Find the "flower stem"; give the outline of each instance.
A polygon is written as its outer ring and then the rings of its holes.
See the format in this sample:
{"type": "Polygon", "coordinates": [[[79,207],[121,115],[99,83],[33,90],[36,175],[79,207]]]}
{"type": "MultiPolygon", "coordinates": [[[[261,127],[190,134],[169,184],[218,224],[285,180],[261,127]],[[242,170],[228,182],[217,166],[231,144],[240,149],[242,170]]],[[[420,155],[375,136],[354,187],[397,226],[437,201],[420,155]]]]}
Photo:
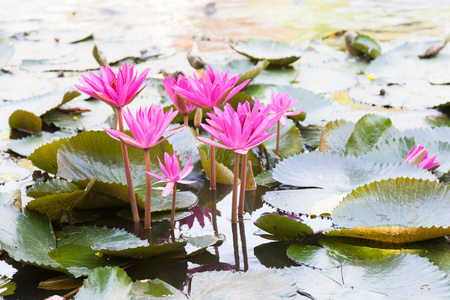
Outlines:
{"type": "Polygon", "coordinates": [[[184,125],[187,126],[188,126],[188,116],[190,115],[184,115],[184,125]]]}
{"type": "Polygon", "coordinates": [[[170,229],[172,230],[174,229],[174,225],[175,219],[174,221],[175,216],[176,200],[176,184],[175,182],[173,189],[173,198],[172,205],[171,218],[170,229]]]}
{"type": "MultiPolygon", "coordinates": [[[[214,146],[210,146],[210,189],[212,190],[216,190],[216,179],[215,160],[215,148],[214,146]]],[[[212,136],[211,135],[211,140],[213,141],[216,139],[212,136]]]]}
{"type": "MultiPolygon", "coordinates": [[[[276,148],[276,152],[275,152],[278,157],[279,155],[279,151],[280,135],[280,122],[278,119],[277,124],[277,131],[276,148]]],[[[275,158],[275,164],[278,164],[279,160],[278,158],[275,158]]]]}
{"type": "MultiPolygon", "coordinates": [[[[146,173],[146,189],[145,210],[145,214],[144,229],[148,229],[151,228],[151,177],[150,175],[146,173]]],[[[145,155],[145,162],[146,170],[147,172],[151,172],[150,151],[150,149],[144,149],[145,155]]]]}
{"type": "Polygon", "coordinates": [[[231,221],[234,223],[237,222],[237,193],[238,189],[239,169],[239,154],[235,152],[234,174],[233,188],[232,199],[232,217],[231,221]]]}
{"type": "Polygon", "coordinates": [[[239,218],[243,217],[244,213],[244,207],[245,193],[246,177],[247,157],[247,153],[242,155],[242,162],[241,173],[240,192],[239,201],[238,214],[239,218]]]}
{"type": "MultiPolygon", "coordinates": [[[[132,178],[130,165],[128,156],[127,147],[125,143],[121,141],[121,147],[123,159],[124,166],[126,177],[129,194],[130,204],[134,223],[140,222],[138,210],[137,205],[132,178]]],[[[124,132],[122,109],[118,107],[117,112],[117,116],[119,127],[120,132],[124,132]]]]}

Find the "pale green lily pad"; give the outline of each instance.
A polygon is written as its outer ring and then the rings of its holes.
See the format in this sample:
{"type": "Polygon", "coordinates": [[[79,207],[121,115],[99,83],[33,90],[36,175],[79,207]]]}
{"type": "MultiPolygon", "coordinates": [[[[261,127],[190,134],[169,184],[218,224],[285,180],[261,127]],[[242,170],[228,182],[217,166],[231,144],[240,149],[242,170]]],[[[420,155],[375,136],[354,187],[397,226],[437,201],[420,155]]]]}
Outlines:
{"type": "MultiPolygon", "coordinates": [[[[151,221],[154,222],[170,221],[171,219],[171,211],[167,210],[168,211],[161,211],[157,212],[157,211],[153,212],[153,202],[152,204],[152,208],[151,221]]],[[[176,211],[175,214],[174,220],[177,221],[181,220],[193,214],[189,211],[176,211]]],[[[118,212],[117,215],[121,217],[129,220],[133,220],[133,217],[131,212],[129,208],[128,208],[118,212]]],[[[139,213],[140,220],[143,221],[145,220],[144,211],[140,210],[139,213]]]]}
{"type": "Polygon", "coordinates": [[[8,40],[6,40],[2,37],[0,37],[0,65],[5,65],[14,53],[14,46],[12,41],[8,40]]]}
{"type": "Polygon", "coordinates": [[[60,107],[62,109],[72,109],[77,108],[90,110],[79,114],[69,114],[59,110],[53,110],[43,115],[42,119],[45,123],[54,125],[60,128],[74,130],[91,130],[95,128],[100,129],[100,124],[104,123],[107,119],[113,115],[113,110],[106,104],[98,100],[78,100],[72,101],[60,107]]]}
{"type": "Polygon", "coordinates": [[[358,35],[354,40],[353,46],[359,51],[367,55],[371,58],[374,59],[380,55],[381,53],[381,48],[379,44],[373,39],[370,37],[366,35],[358,35]]]}
{"type": "Polygon", "coordinates": [[[444,273],[426,259],[415,255],[403,254],[380,259],[370,260],[362,260],[354,262],[345,262],[338,268],[334,268],[321,271],[303,267],[293,267],[283,270],[285,274],[296,280],[300,293],[305,293],[316,299],[384,299],[388,298],[397,299],[445,299],[450,292],[450,282],[444,273]]]}
{"type": "Polygon", "coordinates": [[[450,170],[450,143],[438,141],[431,142],[425,142],[424,139],[403,137],[404,138],[396,138],[388,139],[378,145],[363,155],[363,158],[371,160],[380,163],[393,163],[402,162],[413,147],[418,144],[423,145],[428,151],[428,156],[436,155],[435,161],[440,162],[439,168],[434,171],[439,178],[447,174],[450,170]]]}
{"type": "Polygon", "coordinates": [[[42,119],[30,112],[22,110],[17,110],[11,114],[9,118],[9,124],[11,128],[31,133],[38,133],[42,131],[42,119]]]}
{"type": "Polygon", "coordinates": [[[342,156],[330,153],[305,153],[286,159],[279,163],[273,171],[274,179],[285,184],[301,187],[303,189],[271,191],[263,195],[263,200],[273,206],[288,212],[318,215],[328,215],[334,207],[338,205],[344,196],[359,186],[375,181],[392,178],[403,177],[412,177],[421,179],[436,180],[436,177],[429,172],[417,166],[408,163],[394,164],[379,164],[352,156],[342,156]]]}
{"type": "Polygon", "coordinates": [[[16,101],[26,99],[32,97],[42,96],[49,93],[54,91],[57,87],[56,81],[50,79],[39,77],[35,75],[22,74],[18,74],[10,75],[9,74],[0,76],[0,85],[2,88],[0,91],[0,99],[10,101],[16,101]],[[25,85],[27,88],[23,88],[25,85]]]}
{"type": "Polygon", "coordinates": [[[395,137],[413,137],[416,142],[422,144],[432,142],[440,141],[450,143],[450,127],[444,126],[436,127],[432,129],[425,128],[409,129],[395,134],[395,137]]]}
{"type": "Polygon", "coordinates": [[[273,65],[288,65],[294,62],[300,58],[303,53],[301,49],[284,43],[267,40],[251,39],[247,41],[238,41],[236,42],[230,41],[230,46],[237,52],[254,60],[267,60],[273,65]]]}
{"type": "MultiPolygon", "coordinates": [[[[303,143],[300,131],[296,126],[294,122],[288,119],[286,125],[280,124],[280,139],[279,144],[280,148],[279,157],[282,159],[295,155],[302,153],[302,147],[303,143]]],[[[270,155],[274,156],[276,151],[276,147],[277,133],[265,142],[264,143],[270,155]]],[[[270,128],[267,132],[277,132],[277,123],[270,128]]]]}
{"type": "Polygon", "coordinates": [[[54,41],[49,42],[45,42],[41,41],[40,42],[24,40],[19,40],[14,43],[15,48],[15,52],[11,62],[10,63],[20,62],[23,60],[44,60],[57,59],[64,56],[74,53],[75,49],[74,45],[63,43],[58,43],[54,41]]]}
{"type": "Polygon", "coordinates": [[[348,236],[394,243],[402,243],[419,241],[444,236],[450,234],[450,222],[444,218],[435,218],[435,212],[439,211],[445,216],[450,208],[447,200],[450,196],[450,189],[448,185],[441,183],[406,178],[396,178],[372,183],[358,188],[344,198],[341,204],[333,210],[332,215],[333,222],[343,229],[330,230],[327,234],[335,236],[348,236]]]}
{"type": "Polygon", "coordinates": [[[173,242],[171,243],[165,243],[157,245],[147,245],[149,244],[138,246],[131,246],[127,244],[117,245],[119,244],[113,244],[109,245],[105,244],[99,245],[95,245],[91,248],[104,254],[126,258],[145,259],[149,258],[169,252],[178,249],[183,248],[187,242],[173,242]]]}
{"type": "Polygon", "coordinates": [[[349,89],[357,84],[357,78],[354,74],[344,71],[336,69],[328,68],[305,66],[301,66],[297,68],[299,73],[295,79],[299,86],[305,89],[310,90],[316,93],[331,93],[344,91],[349,89]]]}
{"type": "Polygon", "coordinates": [[[292,67],[281,68],[275,67],[270,67],[269,67],[262,71],[252,82],[252,84],[273,85],[288,85],[296,82],[296,79],[298,75],[298,70],[292,67]]]}
{"type": "Polygon", "coordinates": [[[239,81],[235,84],[237,85],[249,79],[252,80],[260,74],[269,65],[269,61],[260,61],[255,65],[247,60],[239,60],[235,59],[237,60],[233,60],[222,66],[217,67],[213,67],[214,70],[225,72],[230,70],[230,76],[236,76],[241,74],[239,81]]]}
{"type": "Polygon", "coordinates": [[[29,209],[36,210],[47,215],[51,221],[59,221],[63,215],[71,211],[86,195],[90,190],[95,181],[95,176],[88,185],[83,189],[74,184],[61,179],[55,179],[33,185],[28,191],[27,195],[36,198],[28,203],[27,206],[29,209]]]}
{"type": "Polygon", "coordinates": [[[188,256],[196,255],[205,251],[207,247],[214,246],[220,246],[226,239],[225,235],[221,234],[207,234],[203,235],[193,236],[186,235],[182,235],[182,238],[186,240],[188,243],[186,246],[186,251],[188,256]]]}
{"type": "Polygon", "coordinates": [[[142,300],[165,299],[169,299],[178,300],[182,299],[187,300],[186,296],[180,291],[167,283],[159,279],[155,279],[151,280],[142,280],[134,282],[132,288],[132,300],[142,300]]]}
{"type": "Polygon", "coordinates": [[[144,39],[144,40],[131,41],[119,40],[96,40],[95,43],[100,51],[103,52],[106,59],[109,64],[113,64],[128,58],[138,58],[145,57],[156,56],[161,53],[159,49],[155,49],[154,43],[144,39]],[[147,51],[144,54],[143,51],[147,51]]]}
{"type": "Polygon", "coordinates": [[[338,154],[345,153],[347,144],[350,137],[355,127],[355,123],[351,122],[342,119],[328,122],[322,132],[320,139],[319,150],[322,152],[328,152],[338,154]]]}
{"type": "Polygon", "coordinates": [[[298,240],[303,239],[313,234],[312,228],[305,224],[301,222],[288,217],[275,214],[265,214],[260,217],[255,221],[255,225],[261,229],[281,239],[286,240],[298,240]]]}
{"type": "Polygon", "coordinates": [[[289,95],[292,100],[299,99],[299,101],[293,109],[296,110],[303,110],[306,114],[306,118],[300,121],[301,126],[306,126],[315,124],[330,117],[338,112],[335,105],[332,104],[331,101],[316,93],[301,88],[284,85],[279,86],[267,85],[251,85],[244,91],[247,93],[258,99],[264,104],[269,104],[271,92],[276,93],[280,91],[283,93],[289,92],[289,95]]]}
{"type": "Polygon", "coordinates": [[[346,154],[350,154],[352,155],[359,156],[363,154],[368,151],[381,140],[385,139],[388,136],[396,132],[396,128],[392,124],[391,120],[388,118],[383,116],[371,114],[367,114],[360,119],[355,125],[354,129],[346,145],[346,154]]]}
{"type": "Polygon", "coordinates": [[[390,81],[380,79],[376,79],[372,81],[367,81],[353,88],[348,91],[348,96],[355,101],[380,106],[385,106],[398,108],[421,109],[445,105],[449,102],[450,92],[445,86],[433,85],[422,79],[401,79],[390,81]],[[384,90],[384,95],[379,91],[384,90]]]}
{"type": "Polygon", "coordinates": [[[252,271],[244,273],[236,273],[224,271],[218,271],[197,273],[192,277],[190,295],[192,299],[234,299],[238,298],[245,299],[255,299],[259,298],[266,299],[273,299],[293,297],[297,295],[297,289],[291,277],[283,275],[272,269],[252,271]],[[233,286],[232,290],[229,286],[233,286]]]}
{"type": "Polygon", "coordinates": [[[64,138],[70,137],[74,135],[74,133],[65,132],[57,131],[53,133],[46,132],[42,132],[38,134],[15,140],[10,140],[7,145],[10,150],[20,155],[25,157],[29,156],[38,148],[47,143],[64,138]]]}
{"type": "Polygon", "coordinates": [[[273,175],[271,170],[260,173],[258,176],[255,177],[255,182],[259,185],[265,186],[267,187],[271,187],[278,184],[278,182],[277,181],[273,179],[273,175]]]}
{"type": "Polygon", "coordinates": [[[96,268],[88,277],[84,282],[79,292],[75,295],[75,299],[105,299],[128,300],[132,298],[132,281],[125,271],[117,267],[105,267],[103,268],[96,268]]]}

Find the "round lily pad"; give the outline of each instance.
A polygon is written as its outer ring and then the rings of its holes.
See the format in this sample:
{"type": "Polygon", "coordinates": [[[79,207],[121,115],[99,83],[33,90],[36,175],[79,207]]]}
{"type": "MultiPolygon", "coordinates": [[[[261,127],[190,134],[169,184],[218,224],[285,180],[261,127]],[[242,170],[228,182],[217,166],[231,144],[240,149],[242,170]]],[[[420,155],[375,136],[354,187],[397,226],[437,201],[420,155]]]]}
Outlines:
{"type": "Polygon", "coordinates": [[[297,68],[298,70],[298,74],[295,80],[297,81],[299,86],[308,90],[310,90],[316,93],[331,93],[344,91],[356,85],[357,83],[357,77],[353,74],[346,71],[336,69],[317,67],[305,66],[301,66],[297,68]]]}
{"type": "Polygon", "coordinates": [[[446,218],[436,218],[435,214],[437,210],[444,215],[448,215],[447,210],[450,214],[450,205],[448,200],[450,196],[450,188],[446,184],[429,181],[405,178],[396,178],[373,183],[358,188],[347,196],[338,207],[333,210],[332,215],[333,222],[343,229],[328,231],[327,235],[340,236],[348,236],[394,243],[414,242],[444,236],[450,234],[450,221],[446,218]]]}
{"type": "Polygon", "coordinates": [[[284,43],[267,40],[251,39],[247,41],[238,41],[236,42],[230,41],[230,45],[234,50],[243,55],[255,60],[268,60],[270,64],[277,65],[288,65],[300,58],[303,52],[302,50],[294,46],[289,45],[284,43]]]}
{"type": "Polygon", "coordinates": [[[0,77],[0,85],[2,88],[0,91],[0,99],[5,100],[12,101],[16,101],[32,97],[41,96],[45,94],[49,93],[53,91],[57,88],[57,83],[53,80],[35,76],[37,75],[21,74],[5,74],[0,77]]]}

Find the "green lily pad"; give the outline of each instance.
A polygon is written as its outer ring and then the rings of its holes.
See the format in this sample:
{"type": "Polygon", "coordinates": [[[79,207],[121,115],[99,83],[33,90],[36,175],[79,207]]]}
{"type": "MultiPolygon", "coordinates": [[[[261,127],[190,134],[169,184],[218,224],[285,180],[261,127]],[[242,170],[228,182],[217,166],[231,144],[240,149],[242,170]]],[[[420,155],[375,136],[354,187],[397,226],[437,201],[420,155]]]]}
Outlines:
{"type": "Polygon", "coordinates": [[[32,210],[36,210],[47,215],[51,221],[59,221],[63,215],[71,211],[75,207],[77,203],[81,201],[90,190],[92,186],[96,181],[96,177],[94,177],[84,190],[74,184],[61,179],[54,179],[49,181],[36,184],[31,187],[26,195],[36,198],[28,203],[27,207],[32,210]]]}
{"type": "Polygon", "coordinates": [[[103,268],[96,268],[88,277],[84,282],[79,292],[75,295],[75,299],[108,299],[127,300],[132,299],[132,280],[123,270],[117,267],[105,267],[103,268]]]}
{"type": "Polygon", "coordinates": [[[326,233],[333,236],[348,236],[394,243],[402,243],[419,241],[444,236],[450,234],[450,222],[444,218],[435,218],[435,212],[439,210],[444,216],[450,208],[447,200],[450,194],[449,186],[442,183],[405,178],[396,178],[372,183],[358,188],[344,198],[341,204],[332,211],[333,222],[343,229],[330,231],[326,233]]]}
{"type": "MultiPolygon", "coordinates": [[[[64,138],[70,137],[74,135],[74,133],[65,132],[59,131],[53,132],[55,133],[43,132],[30,136],[20,139],[14,140],[10,140],[7,145],[10,150],[20,155],[25,157],[29,156],[38,148],[47,143],[64,138]]],[[[56,153],[55,155],[55,164],[56,162],[56,153]]],[[[46,159],[44,156],[40,159],[46,159]]],[[[36,158],[36,155],[33,157],[36,158]]],[[[53,172],[56,173],[56,170],[53,172]]]]}
{"type": "Polygon", "coordinates": [[[430,143],[434,142],[439,141],[450,143],[450,127],[444,126],[436,127],[432,129],[425,128],[409,129],[395,134],[395,137],[413,137],[416,142],[421,144],[430,143]]]}
{"type": "Polygon", "coordinates": [[[384,299],[388,298],[397,299],[445,299],[450,292],[449,278],[441,271],[427,260],[416,255],[402,254],[374,260],[361,260],[354,262],[344,262],[340,267],[320,271],[302,267],[292,267],[284,270],[285,274],[297,281],[298,291],[316,299],[384,299]]]}
{"type": "Polygon", "coordinates": [[[288,276],[284,276],[271,268],[266,270],[250,271],[243,273],[236,273],[224,271],[218,271],[197,273],[192,277],[190,295],[192,299],[233,299],[237,298],[248,299],[254,299],[258,298],[267,299],[273,299],[293,297],[297,295],[297,289],[293,280],[288,276]],[[232,290],[229,286],[233,286],[232,290]]]}
{"type": "MultiPolygon", "coordinates": [[[[295,123],[290,120],[287,120],[287,124],[285,125],[280,124],[280,142],[279,157],[282,159],[295,155],[302,153],[302,146],[303,144],[300,131],[296,126],[295,123]]],[[[276,144],[277,134],[275,134],[264,143],[270,155],[271,154],[273,157],[276,151],[276,144]]],[[[272,132],[277,131],[277,125],[275,124],[266,132],[272,132]]]]}
{"type": "Polygon", "coordinates": [[[126,258],[145,259],[149,258],[182,248],[187,244],[186,240],[185,242],[181,242],[165,243],[157,245],[149,245],[135,246],[127,244],[110,244],[95,245],[91,248],[100,252],[104,254],[126,258]]]}
{"type": "Polygon", "coordinates": [[[255,221],[255,225],[261,229],[275,236],[284,240],[297,240],[306,238],[308,236],[313,234],[312,228],[305,224],[301,222],[285,216],[281,216],[277,214],[265,214],[260,217],[255,221]]]}
{"type": "Polygon", "coordinates": [[[345,153],[347,144],[350,137],[355,127],[355,123],[344,120],[340,119],[342,120],[337,120],[328,122],[322,132],[320,139],[319,150],[322,152],[328,152],[338,154],[345,153]]]}
{"type": "Polygon", "coordinates": [[[41,118],[37,116],[30,112],[22,110],[16,110],[9,118],[9,124],[12,129],[16,129],[27,132],[34,133],[38,133],[42,131],[42,122],[41,118]]]}
{"type": "Polygon", "coordinates": [[[186,235],[182,235],[183,239],[185,239],[188,243],[186,246],[187,255],[190,256],[196,255],[205,251],[207,247],[214,246],[220,246],[225,240],[225,235],[221,234],[207,234],[203,235],[193,236],[186,235]]]}
{"type": "Polygon", "coordinates": [[[397,130],[393,127],[390,119],[386,117],[378,115],[371,114],[367,114],[360,119],[355,125],[354,129],[346,145],[346,153],[358,156],[368,151],[376,144],[381,140],[392,134],[397,130]]]}
{"type": "Polygon", "coordinates": [[[142,280],[134,282],[132,288],[132,299],[137,300],[162,299],[175,299],[173,300],[187,299],[185,295],[180,291],[167,283],[159,279],[155,279],[151,280],[142,280]]]}
{"type": "Polygon", "coordinates": [[[273,179],[273,175],[271,170],[260,173],[259,175],[255,177],[255,182],[259,185],[265,186],[267,187],[271,187],[275,185],[279,185],[277,181],[273,179]]]}
{"type": "MultiPolygon", "coordinates": [[[[153,212],[153,202],[152,204],[152,210],[151,221],[154,222],[158,222],[167,221],[171,220],[171,211],[161,211],[153,212]]],[[[181,220],[193,214],[189,211],[176,211],[175,214],[174,220],[177,221],[181,220]]],[[[133,220],[133,217],[131,212],[129,208],[123,210],[121,210],[116,214],[121,217],[129,220],[133,220]]],[[[139,213],[140,220],[143,221],[145,220],[144,211],[140,210],[139,213]]],[[[153,197],[152,200],[153,201],[153,197]]]]}
{"type": "Polygon", "coordinates": [[[380,106],[385,106],[397,108],[420,109],[435,107],[445,105],[449,102],[450,93],[445,86],[431,85],[426,80],[420,79],[399,79],[391,81],[380,79],[364,82],[353,88],[348,91],[348,96],[357,102],[365,103],[380,106]]]}
{"type": "Polygon", "coordinates": [[[222,66],[217,67],[213,67],[214,70],[218,70],[224,72],[230,69],[230,76],[236,76],[241,74],[239,81],[235,84],[237,85],[249,79],[252,80],[259,75],[262,71],[268,67],[269,63],[267,60],[260,61],[255,65],[247,60],[239,60],[235,59],[237,60],[233,60],[222,66]]]}
{"type": "Polygon", "coordinates": [[[273,65],[278,65],[282,66],[291,64],[300,58],[303,53],[301,49],[284,43],[267,40],[250,39],[247,41],[238,41],[236,42],[230,41],[230,47],[239,53],[254,60],[267,60],[273,65]]]}
{"type": "MultiPolygon", "coordinates": [[[[298,75],[298,70],[292,67],[284,67],[282,68],[269,66],[260,73],[252,82],[252,84],[256,84],[267,85],[267,84],[274,85],[289,85],[293,83],[297,82],[296,79],[298,75]]],[[[247,89],[245,87],[244,91],[247,89]]]]}
{"type": "Polygon", "coordinates": [[[11,279],[5,276],[2,276],[0,279],[0,296],[6,296],[14,294],[14,292],[16,288],[16,283],[12,281],[11,280],[11,279]]]}
{"type": "Polygon", "coordinates": [[[354,40],[353,45],[355,49],[367,55],[371,58],[374,59],[380,55],[381,53],[381,48],[379,44],[373,39],[370,37],[366,35],[358,35],[354,40]]]}
{"type": "Polygon", "coordinates": [[[301,187],[303,189],[293,190],[281,190],[268,192],[263,196],[263,200],[273,206],[288,212],[319,215],[328,215],[331,211],[342,199],[348,193],[359,186],[375,181],[392,178],[403,177],[412,177],[422,179],[437,180],[431,173],[417,166],[405,163],[397,164],[377,164],[373,162],[352,156],[342,156],[330,153],[305,153],[291,157],[279,163],[273,171],[274,179],[285,184],[301,187]]]}

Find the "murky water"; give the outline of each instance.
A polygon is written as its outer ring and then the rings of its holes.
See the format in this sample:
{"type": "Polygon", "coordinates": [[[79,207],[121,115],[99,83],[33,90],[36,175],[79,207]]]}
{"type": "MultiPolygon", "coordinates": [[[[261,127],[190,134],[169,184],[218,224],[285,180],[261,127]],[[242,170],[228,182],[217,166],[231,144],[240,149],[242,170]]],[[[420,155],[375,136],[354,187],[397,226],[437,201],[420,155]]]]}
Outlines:
{"type": "MultiPolygon", "coordinates": [[[[0,12],[0,34],[14,44],[24,40],[37,41],[43,43],[57,39],[62,42],[82,39],[92,34],[97,43],[117,41],[119,46],[108,53],[110,57],[119,56],[124,42],[137,52],[144,50],[150,55],[171,56],[179,52],[183,53],[193,48],[199,51],[210,61],[219,61],[227,55],[237,55],[228,47],[228,40],[255,38],[273,39],[293,44],[314,38],[321,38],[338,30],[351,29],[367,33],[382,41],[410,35],[441,35],[450,34],[450,2],[443,0],[401,1],[354,1],[298,0],[286,1],[230,0],[211,3],[205,0],[187,1],[168,0],[164,1],[101,1],[58,1],[7,0],[0,2],[3,8],[0,12]]],[[[267,190],[259,187],[256,191],[247,193],[245,222],[236,226],[230,223],[231,188],[223,185],[217,192],[217,200],[212,202],[207,181],[205,186],[198,184],[200,205],[192,209],[194,214],[187,219],[180,221],[177,235],[207,233],[223,233],[226,238],[222,245],[209,248],[208,252],[188,261],[164,261],[164,266],[152,259],[126,268],[133,279],[160,278],[181,289],[189,274],[204,270],[222,269],[251,270],[269,267],[278,267],[291,264],[284,256],[286,245],[281,243],[274,244],[256,234],[258,228],[252,223],[264,213],[274,210],[262,202],[261,195],[267,190]]],[[[35,289],[38,283],[42,280],[58,275],[58,273],[18,264],[14,264],[19,270],[13,277],[18,286],[16,294],[6,299],[40,299],[54,293],[35,289]]],[[[28,55],[43,56],[42,52],[25,52],[15,51],[3,67],[12,72],[24,72],[22,59],[28,55]]],[[[100,220],[96,225],[119,226],[132,231],[132,224],[113,215],[100,220]]],[[[332,223],[328,220],[304,217],[304,221],[316,230],[326,229],[332,223]]],[[[169,238],[168,222],[155,226],[155,238],[169,238]]],[[[12,277],[11,267],[0,264],[0,273],[12,277]]],[[[75,71],[71,76],[75,84],[78,75],[75,71]]],[[[8,140],[8,132],[4,131],[3,143],[8,140]]]]}

